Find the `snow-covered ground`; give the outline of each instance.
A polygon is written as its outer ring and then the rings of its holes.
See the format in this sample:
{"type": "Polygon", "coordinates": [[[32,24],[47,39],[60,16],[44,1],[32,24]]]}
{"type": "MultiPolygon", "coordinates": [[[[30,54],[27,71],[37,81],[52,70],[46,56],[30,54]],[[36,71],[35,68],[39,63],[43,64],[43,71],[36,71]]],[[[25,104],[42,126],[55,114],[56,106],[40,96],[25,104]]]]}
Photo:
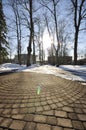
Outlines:
{"type": "Polygon", "coordinates": [[[37,66],[36,64],[34,65],[29,66],[31,67],[26,67],[26,65],[22,65],[9,63],[5,63],[5,64],[0,65],[0,73],[9,72],[17,71],[21,71],[27,69],[28,68],[29,69],[33,68],[37,66]]]}
{"type": "Polygon", "coordinates": [[[1,65],[0,66],[0,73],[9,72],[15,71],[21,69],[23,69],[23,66],[18,65],[18,64],[6,63],[1,65]]]}
{"type": "Polygon", "coordinates": [[[66,65],[62,65],[58,67],[53,66],[49,65],[45,65],[41,66],[34,64],[36,65],[32,65],[29,67],[27,67],[23,65],[21,66],[17,64],[8,63],[0,65],[0,73],[7,72],[15,71],[20,72],[20,71],[27,72],[33,72],[37,73],[50,74],[64,78],[70,80],[78,81],[83,82],[84,85],[86,85],[86,66],[80,66],[66,65]]]}

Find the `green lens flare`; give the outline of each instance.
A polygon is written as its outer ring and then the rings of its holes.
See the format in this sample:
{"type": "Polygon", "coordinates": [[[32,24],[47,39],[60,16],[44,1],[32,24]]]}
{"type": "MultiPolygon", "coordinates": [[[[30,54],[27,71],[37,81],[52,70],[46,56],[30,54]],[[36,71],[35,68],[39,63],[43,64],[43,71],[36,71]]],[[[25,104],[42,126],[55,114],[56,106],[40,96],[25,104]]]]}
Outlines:
{"type": "Polygon", "coordinates": [[[41,91],[41,88],[39,86],[37,89],[37,94],[39,95],[41,91]]]}

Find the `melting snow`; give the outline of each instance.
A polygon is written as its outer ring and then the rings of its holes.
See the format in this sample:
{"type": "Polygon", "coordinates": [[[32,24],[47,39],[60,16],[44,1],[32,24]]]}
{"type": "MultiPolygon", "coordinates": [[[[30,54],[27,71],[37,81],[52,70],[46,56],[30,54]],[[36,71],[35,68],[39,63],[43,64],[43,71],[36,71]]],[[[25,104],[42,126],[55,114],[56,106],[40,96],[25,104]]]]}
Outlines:
{"type": "Polygon", "coordinates": [[[70,80],[78,81],[82,82],[83,85],[86,85],[86,66],[80,66],[66,65],[62,65],[58,67],[53,66],[49,65],[46,65],[40,66],[36,64],[30,65],[32,66],[26,67],[25,65],[21,65],[21,66],[17,64],[7,63],[0,65],[0,73],[13,71],[22,72],[20,71],[27,72],[32,72],[39,73],[48,74],[52,74],[56,76],[57,76],[70,80]]]}

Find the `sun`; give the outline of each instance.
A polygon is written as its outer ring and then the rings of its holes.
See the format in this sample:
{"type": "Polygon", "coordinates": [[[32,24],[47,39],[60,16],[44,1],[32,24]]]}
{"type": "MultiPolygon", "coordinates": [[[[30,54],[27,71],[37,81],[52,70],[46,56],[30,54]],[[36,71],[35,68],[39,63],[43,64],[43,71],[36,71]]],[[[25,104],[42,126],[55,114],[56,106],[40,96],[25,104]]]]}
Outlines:
{"type": "Polygon", "coordinates": [[[43,44],[44,50],[49,48],[51,45],[51,38],[50,37],[47,29],[46,28],[43,34],[43,44]]]}

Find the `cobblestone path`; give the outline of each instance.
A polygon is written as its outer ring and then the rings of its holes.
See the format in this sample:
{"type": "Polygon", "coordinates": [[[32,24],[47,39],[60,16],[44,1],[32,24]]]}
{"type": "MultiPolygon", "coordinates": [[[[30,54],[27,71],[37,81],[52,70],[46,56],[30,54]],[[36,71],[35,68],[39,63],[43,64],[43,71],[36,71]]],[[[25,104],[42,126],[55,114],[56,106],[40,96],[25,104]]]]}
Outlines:
{"type": "Polygon", "coordinates": [[[15,129],[18,130],[86,130],[86,86],[84,86],[79,83],[56,77],[52,75],[32,73],[14,73],[16,74],[11,74],[3,76],[0,76],[0,130],[4,130],[2,129],[9,130],[15,129]],[[40,88],[40,92],[41,93],[37,94],[37,90],[39,86],[40,88]]]}

